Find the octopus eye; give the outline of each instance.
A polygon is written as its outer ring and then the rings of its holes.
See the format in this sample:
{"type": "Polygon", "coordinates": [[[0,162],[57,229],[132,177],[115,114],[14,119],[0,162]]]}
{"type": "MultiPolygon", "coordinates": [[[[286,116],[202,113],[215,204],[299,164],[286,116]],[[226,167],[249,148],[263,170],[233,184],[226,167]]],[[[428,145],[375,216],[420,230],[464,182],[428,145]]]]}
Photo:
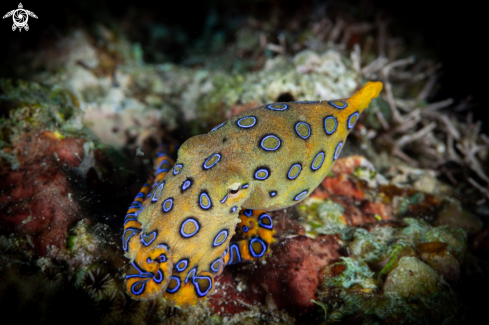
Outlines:
{"type": "Polygon", "coordinates": [[[241,189],[241,186],[239,185],[231,186],[228,190],[228,195],[230,198],[233,197],[237,196],[241,189]]]}

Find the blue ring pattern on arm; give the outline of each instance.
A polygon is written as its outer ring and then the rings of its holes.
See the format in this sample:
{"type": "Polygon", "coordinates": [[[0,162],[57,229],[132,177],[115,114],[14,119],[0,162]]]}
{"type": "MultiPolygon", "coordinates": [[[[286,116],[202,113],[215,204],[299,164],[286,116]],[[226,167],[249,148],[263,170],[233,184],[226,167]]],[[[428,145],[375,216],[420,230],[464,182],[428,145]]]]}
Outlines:
{"type": "Polygon", "coordinates": [[[267,249],[267,247],[263,240],[262,240],[259,238],[252,238],[249,244],[249,249],[252,256],[253,257],[257,258],[262,257],[265,253],[267,249]],[[255,252],[253,245],[256,241],[257,242],[261,244],[262,248],[263,249],[259,252],[255,252]]]}
{"type": "Polygon", "coordinates": [[[245,184],[240,188],[245,189],[249,187],[249,184],[245,184]]]}
{"type": "Polygon", "coordinates": [[[325,157],[325,155],[323,151],[320,151],[315,157],[311,164],[311,169],[314,171],[318,170],[322,165],[324,161],[325,157]],[[320,164],[316,167],[314,167],[315,163],[317,159],[321,159],[321,160],[320,164]]]}
{"type": "Polygon", "coordinates": [[[230,259],[228,263],[228,265],[236,264],[237,263],[241,262],[241,258],[240,254],[239,247],[236,243],[233,243],[229,245],[230,253],[230,259]],[[236,261],[235,259],[234,255],[235,257],[236,255],[236,261]]]}
{"type": "Polygon", "coordinates": [[[163,212],[167,213],[172,210],[173,204],[173,200],[172,198],[168,198],[163,202],[162,207],[163,212]]]}
{"type": "Polygon", "coordinates": [[[185,283],[186,283],[195,276],[196,270],[198,268],[194,267],[187,275],[186,280],[185,278],[185,283]]]}
{"type": "Polygon", "coordinates": [[[135,201],[130,205],[129,209],[136,208],[140,208],[142,204],[140,203],[142,202],[135,201]]]}
{"type": "Polygon", "coordinates": [[[192,280],[193,283],[196,290],[197,294],[199,297],[203,297],[207,295],[207,293],[211,290],[212,286],[212,279],[208,276],[195,276],[192,280]],[[203,291],[202,292],[199,284],[197,281],[199,280],[207,280],[208,282],[208,287],[203,291]]]}
{"type": "Polygon", "coordinates": [[[213,272],[218,272],[220,270],[221,266],[221,257],[220,257],[215,260],[215,261],[211,263],[210,267],[213,272]]]}
{"type": "Polygon", "coordinates": [[[297,163],[291,166],[288,172],[287,177],[289,180],[293,180],[297,178],[300,174],[302,170],[302,168],[301,164],[297,163]],[[296,175],[291,175],[292,169],[295,167],[299,167],[299,170],[296,175]]]}
{"type": "Polygon", "coordinates": [[[180,288],[181,284],[181,281],[179,277],[173,276],[170,278],[174,280],[177,282],[177,286],[176,284],[175,288],[171,289],[167,288],[166,291],[169,293],[173,293],[177,292],[180,288]]]}
{"type": "Polygon", "coordinates": [[[206,192],[201,192],[200,196],[199,197],[199,201],[198,201],[200,206],[203,210],[207,210],[211,208],[212,206],[212,202],[209,196],[206,192]],[[206,198],[208,202],[207,205],[205,205],[202,203],[202,199],[205,198],[206,198]]]}
{"type": "Polygon", "coordinates": [[[146,283],[150,280],[148,279],[144,279],[146,280],[139,281],[135,283],[131,286],[131,290],[132,294],[137,295],[139,295],[143,293],[144,292],[146,283]],[[138,287],[139,286],[141,287],[138,287]]]}
{"type": "Polygon", "coordinates": [[[134,228],[128,228],[124,231],[123,238],[123,250],[126,251],[128,250],[128,244],[131,238],[135,235],[140,233],[141,231],[140,229],[134,228]]]}
{"type": "Polygon", "coordinates": [[[166,164],[170,167],[172,165],[169,160],[164,159],[166,160],[161,161],[157,169],[156,173],[159,174],[163,172],[167,172],[171,169],[167,168],[163,168],[163,165],[166,164]]]}
{"type": "Polygon", "coordinates": [[[324,127],[326,134],[330,135],[334,133],[336,131],[338,123],[335,117],[331,116],[327,116],[324,120],[324,127]],[[333,120],[335,124],[334,129],[332,131],[328,131],[327,124],[327,123],[329,120],[333,120]]]}
{"type": "Polygon", "coordinates": [[[268,109],[276,111],[283,111],[287,109],[289,107],[285,104],[281,103],[273,103],[275,104],[271,104],[267,106],[268,109]],[[282,106],[277,108],[275,107],[271,107],[273,106],[282,106]]]}
{"type": "Polygon", "coordinates": [[[218,153],[214,153],[216,154],[213,154],[206,159],[203,165],[203,167],[206,171],[207,170],[211,168],[219,162],[221,158],[221,155],[218,153]],[[217,156],[216,162],[215,160],[211,165],[208,165],[208,161],[215,156],[217,156]]]}
{"type": "Polygon", "coordinates": [[[359,117],[359,113],[358,112],[354,112],[356,113],[351,114],[349,118],[348,119],[348,126],[347,124],[348,129],[352,129],[356,123],[356,121],[357,121],[359,117]],[[355,117],[355,119],[352,123],[352,118],[355,117]]]}
{"type": "Polygon", "coordinates": [[[228,231],[226,230],[221,230],[216,236],[214,240],[213,245],[215,247],[219,246],[225,242],[228,236],[228,231]],[[219,241],[218,240],[221,235],[224,235],[223,239],[219,241]]]}
{"type": "Polygon", "coordinates": [[[236,206],[233,206],[230,211],[232,213],[236,212],[237,208],[236,206]]]}
{"type": "Polygon", "coordinates": [[[260,142],[260,146],[263,150],[270,151],[275,151],[279,149],[281,145],[281,140],[276,136],[272,134],[264,136],[260,142]],[[273,148],[268,148],[264,146],[264,142],[269,138],[273,138],[277,140],[278,142],[277,146],[273,148]]]}
{"type": "Polygon", "coordinates": [[[249,217],[252,216],[253,210],[251,209],[245,209],[244,211],[244,215],[249,217]]]}
{"type": "Polygon", "coordinates": [[[241,118],[235,123],[241,128],[250,128],[256,125],[257,120],[256,117],[252,116],[247,116],[242,118],[241,118]],[[250,125],[245,125],[241,124],[241,121],[245,119],[251,119],[249,118],[253,119],[253,123],[250,125]]]}
{"type": "Polygon", "coordinates": [[[182,237],[186,238],[190,238],[194,236],[200,229],[200,225],[197,220],[192,218],[189,218],[184,221],[183,222],[180,228],[180,233],[182,237]],[[195,228],[195,230],[191,233],[185,233],[184,230],[185,225],[189,222],[194,224],[195,228]]]}
{"type": "Polygon", "coordinates": [[[311,130],[309,125],[307,123],[303,122],[299,122],[295,124],[295,130],[298,136],[305,140],[309,138],[311,134],[311,130]],[[307,127],[308,131],[308,132],[307,136],[302,136],[298,130],[298,126],[300,125],[305,125],[307,127]]]}
{"type": "Polygon", "coordinates": [[[173,169],[173,174],[175,175],[179,174],[182,168],[183,168],[183,164],[176,164],[173,169]],[[177,169],[178,167],[178,171],[177,169]]]}
{"type": "Polygon", "coordinates": [[[228,197],[227,193],[224,198],[219,202],[222,204],[224,204],[226,201],[228,197]]]}
{"type": "Polygon", "coordinates": [[[151,200],[152,202],[156,202],[158,200],[165,185],[165,182],[162,182],[155,191],[151,200]]]}
{"type": "Polygon", "coordinates": [[[188,264],[188,259],[181,259],[176,265],[175,267],[178,272],[182,272],[183,271],[187,268],[188,264]]]}
{"type": "Polygon", "coordinates": [[[142,242],[144,246],[148,246],[156,239],[157,235],[157,231],[156,230],[148,234],[141,233],[141,242],[142,242]]]}
{"type": "Polygon", "coordinates": [[[226,122],[224,122],[215,127],[209,132],[211,132],[215,131],[223,126],[226,122]]]}
{"type": "Polygon", "coordinates": [[[186,179],[182,185],[181,190],[182,192],[188,189],[192,184],[191,180],[189,179],[187,179],[187,181],[186,179]]]}
{"type": "Polygon", "coordinates": [[[277,191],[270,191],[269,193],[270,197],[275,197],[277,195],[277,191]]]}
{"type": "Polygon", "coordinates": [[[334,155],[333,160],[336,160],[340,155],[342,149],[343,143],[344,142],[340,141],[337,146],[335,150],[335,151],[334,155]]]}
{"type": "Polygon", "coordinates": [[[306,195],[308,191],[309,190],[305,190],[303,191],[297,195],[296,196],[294,199],[295,201],[299,201],[303,199],[306,195]]]}
{"type": "Polygon", "coordinates": [[[158,284],[162,282],[164,278],[163,272],[160,270],[158,270],[157,275],[156,274],[153,278],[154,282],[158,284]]]}
{"type": "Polygon", "coordinates": [[[341,106],[334,104],[333,101],[328,102],[329,104],[338,109],[343,109],[347,107],[347,103],[344,101],[338,100],[335,102],[340,102],[344,104],[341,106]]]}
{"type": "Polygon", "coordinates": [[[271,218],[267,213],[264,213],[259,216],[259,226],[260,226],[267,229],[273,229],[273,222],[271,218]]]}
{"type": "Polygon", "coordinates": [[[262,181],[267,179],[270,175],[270,173],[268,169],[266,168],[260,168],[255,171],[254,176],[255,179],[258,180],[262,181]],[[265,172],[265,176],[260,176],[257,174],[265,172]]]}

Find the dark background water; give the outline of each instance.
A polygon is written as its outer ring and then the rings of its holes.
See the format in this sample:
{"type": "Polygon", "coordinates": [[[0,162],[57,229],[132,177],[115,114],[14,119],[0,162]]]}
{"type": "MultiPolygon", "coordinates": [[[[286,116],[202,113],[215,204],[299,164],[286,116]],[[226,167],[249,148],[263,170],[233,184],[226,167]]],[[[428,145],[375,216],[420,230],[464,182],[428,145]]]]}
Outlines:
{"type": "MultiPolygon", "coordinates": [[[[189,52],[202,48],[212,33],[221,33],[226,37],[232,34],[232,28],[246,17],[254,17],[258,20],[266,20],[273,11],[280,11],[282,19],[286,22],[288,14],[320,8],[330,10],[339,7],[364,20],[374,19],[375,14],[382,13],[391,17],[391,32],[403,38],[408,45],[423,49],[432,57],[443,64],[438,91],[431,101],[441,100],[450,97],[454,98],[456,102],[466,99],[470,100],[476,118],[484,121],[484,131],[489,134],[489,121],[486,117],[485,91],[485,78],[487,69],[485,45],[487,38],[484,32],[485,14],[482,6],[474,1],[450,2],[413,0],[409,1],[330,1],[256,0],[220,1],[216,0],[202,1],[131,1],[117,0],[97,1],[91,0],[62,2],[38,1],[23,2],[24,8],[33,11],[40,19],[29,18],[30,30],[26,32],[11,32],[12,19],[1,20],[0,31],[2,46],[0,53],[0,77],[16,77],[12,63],[19,54],[34,50],[47,40],[56,38],[70,27],[84,26],[89,29],[92,24],[100,22],[110,25],[124,17],[132,17],[128,34],[131,42],[144,42],[147,38],[147,30],[155,23],[162,24],[184,37],[180,43],[174,40],[167,42],[169,59],[177,63],[184,62],[189,52]]],[[[18,1],[3,1],[0,7],[3,14],[18,7],[18,1]]]]}

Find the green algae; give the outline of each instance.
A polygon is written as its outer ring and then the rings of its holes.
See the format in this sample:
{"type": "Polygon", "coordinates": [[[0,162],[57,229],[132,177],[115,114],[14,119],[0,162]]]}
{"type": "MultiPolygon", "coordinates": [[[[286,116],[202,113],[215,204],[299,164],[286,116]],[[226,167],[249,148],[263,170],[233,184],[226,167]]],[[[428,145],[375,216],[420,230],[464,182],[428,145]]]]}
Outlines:
{"type": "MultiPolygon", "coordinates": [[[[392,228],[388,226],[375,228],[370,231],[356,228],[345,230],[340,234],[346,249],[350,255],[342,258],[342,262],[334,263],[323,271],[331,276],[326,276],[321,288],[318,292],[318,301],[329,311],[325,319],[326,324],[344,321],[353,315],[364,324],[372,324],[386,322],[401,324],[422,324],[427,321],[440,322],[445,319],[459,322],[466,317],[465,313],[456,295],[452,292],[443,279],[444,264],[435,265],[429,258],[426,263],[420,259],[426,259],[426,255],[420,256],[419,245],[423,243],[442,245],[446,244],[453,253],[449,258],[463,258],[466,250],[466,239],[464,230],[452,230],[445,227],[432,227],[423,221],[404,217],[403,222],[408,226],[401,228],[392,228]],[[450,305],[454,309],[446,309],[450,305]]],[[[449,267],[458,266],[449,261],[449,267]]]]}

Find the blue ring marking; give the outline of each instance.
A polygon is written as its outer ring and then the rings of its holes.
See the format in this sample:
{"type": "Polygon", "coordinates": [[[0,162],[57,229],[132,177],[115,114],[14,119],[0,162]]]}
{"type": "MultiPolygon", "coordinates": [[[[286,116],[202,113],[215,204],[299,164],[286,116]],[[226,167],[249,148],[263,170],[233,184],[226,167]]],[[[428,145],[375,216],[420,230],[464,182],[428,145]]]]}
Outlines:
{"type": "Polygon", "coordinates": [[[293,180],[297,178],[300,174],[302,170],[302,168],[301,164],[297,163],[295,164],[293,164],[289,170],[288,175],[287,173],[287,177],[289,180],[293,180]],[[292,177],[290,174],[292,170],[295,166],[298,166],[299,167],[299,171],[295,177],[292,177]]]}
{"type": "Polygon", "coordinates": [[[277,136],[273,135],[267,135],[261,140],[260,144],[261,148],[267,151],[275,151],[279,149],[281,145],[281,141],[277,136]],[[269,148],[263,147],[265,146],[263,144],[266,139],[270,138],[274,138],[278,140],[278,143],[276,147],[271,149],[269,148]]]}
{"type": "Polygon", "coordinates": [[[230,252],[230,259],[228,263],[228,265],[230,265],[241,262],[241,258],[239,248],[237,244],[235,243],[234,243],[229,246],[230,252]],[[234,259],[234,254],[236,254],[237,259],[235,262],[234,259]]]}
{"type": "Polygon", "coordinates": [[[316,103],[320,102],[316,100],[317,101],[296,101],[293,103],[305,104],[316,103]]]}
{"type": "Polygon", "coordinates": [[[169,164],[167,165],[171,166],[171,164],[168,160],[164,159],[166,160],[161,161],[157,169],[156,173],[159,174],[162,172],[168,172],[169,170],[169,168],[162,168],[163,164],[169,164]]]}
{"type": "Polygon", "coordinates": [[[131,221],[137,221],[136,216],[134,213],[131,213],[126,215],[124,221],[124,226],[123,224],[124,228],[126,224],[131,221]]]}
{"type": "Polygon", "coordinates": [[[309,190],[304,190],[306,191],[303,191],[297,195],[294,199],[295,201],[299,201],[303,199],[306,195],[308,191],[309,190]]]}
{"type": "Polygon", "coordinates": [[[158,284],[162,282],[164,278],[163,272],[160,270],[158,270],[157,276],[156,274],[153,278],[154,282],[158,284]],[[157,277],[158,275],[158,279],[157,277]]]}
{"type": "Polygon", "coordinates": [[[224,198],[220,201],[220,203],[224,204],[228,197],[227,193],[224,198]]]}
{"type": "Polygon", "coordinates": [[[211,168],[220,161],[221,157],[222,156],[218,153],[214,153],[216,154],[213,154],[207,158],[203,165],[203,167],[206,171],[207,170],[211,168]],[[216,156],[219,158],[213,163],[211,164],[213,165],[207,166],[207,162],[213,157],[216,156]]]}
{"type": "Polygon", "coordinates": [[[171,210],[173,206],[173,199],[171,198],[169,198],[165,200],[162,205],[162,208],[165,213],[169,212],[171,210]],[[168,208],[166,207],[168,202],[170,203],[170,206],[168,208]]]}
{"type": "Polygon", "coordinates": [[[191,180],[189,179],[187,179],[182,185],[181,190],[184,191],[189,188],[192,184],[191,180]]]}
{"type": "Polygon", "coordinates": [[[239,127],[244,128],[250,128],[256,125],[257,120],[256,117],[252,116],[248,116],[241,118],[236,122],[239,127]],[[252,118],[253,120],[253,124],[249,125],[241,125],[240,122],[244,119],[249,119],[247,118],[252,118]]]}
{"type": "Polygon", "coordinates": [[[259,216],[259,226],[260,226],[267,229],[273,229],[273,221],[270,216],[266,213],[263,213],[263,214],[259,216]],[[262,220],[262,219],[266,219],[270,222],[269,223],[268,225],[263,223],[262,220]]]}
{"type": "Polygon", "coordinates": [[[144,197],[144,193],[143,192],[139,192],[136,196],[135,199],[144,197]]]}
{"type": "Polygon", "coordinates": [[[210,267],[213,272],[218,272],[220,270],[221,266],[221,257],[218,258],[212,263],[210,267]],[[217,262],[217,266],[216,264],[217,262]]]}
{"type": "Polygon", "coordinates": [[[297,122],[295,126],[295,130],[298,136],[305,140],[308,139],[311,134],[311,130],[309,125],[307,123],[303,122],[297,122]],[[308,129],[308,133],[307,136],[303,136],[299,133],[298,129],[298,125],[299,125],[301,124],[305,125],[308,129]]]}
{"type": "Polygon", "coordinates": [[[128,243],[132,237],[133,236],[137,234],[141,231],[140,229],[132,228],[127,228],[124,232],[123,237],[122,235],[123,241],[123,250],[126,251],[127,251],[128,247],[128,243]],[[129,232],[133,232],[129,234],[128,235],[127,239],[125,234],[129,232]]]}
{"type": "Polygon", "coordinates": [[[180,272],[184,271],[187,268],[188,264],[188,259],[183,259],[179,261],[176,265],[176,267],[175,265],[177,271],[180,272]]]}
{"type": "Polygon", "coordinates": [[[187,275],[186,280],[185,278],[185,283],[187,283],[190,277],[192,280],[195,275],[197,267],[194,267],[187,275]]]}
{"type": "Polygon", "coordinates": [[[148,246],[156,239],[157,235],[157,231],[156,230],[147,235],[141,232],[141,242],[142,242],[144,246],[148,246]]]}
{"type": "Polygon", "coordinates": [[[181,226],[180,231],[181,236],[185,238],[189,238],[193,236],[200,230],[200,226],[196,219],[189,218],[184,221],[181,226]],[[194,232],[190,234],[187,234],[183,232],[183,229],[188,222],[192,222],[195,226],[195,228],[196,228],[194,232]]]}
{"type": "Polygon", "coordinates": [[[200,206],[203,210],[207,210],[211,208],[212,207],[212,203],[210,198],[208,194],[205,192],[201,192],[200,196],[199,197],[199,204],[200,206]],[[205,207],[202,203],[202,197],[206,197],[208,201],[208,205],[206,206],[205,207]]]}
{"type": "Polygon", "coordinates": [[[146,206],[144,206],[142,207],[135,212],[134,214],[137,218],[138,216],[141,212],[145,210],[146,206]]]}
{"type": "Polygon", "coordinates": [[[230,213],[232,213],[236,212],[237,208],[236,206],[233,206],[230,211],[232,212],[230,213]]]}
{"type": "Polygon", "coordinates": [[[338,124],[338,123],[335,117],[331,116],[327,116],[324,120],[324,127],[326,134],[330,135],[334,133],[336,131],[338,124]],[[327,122],[329,119],[333,119],[335,123],[335,125],[334,129],[330,132],[328,131],[327,126],[327,122]]]}
{"type": "Polygon", "coordinates": [[[195,276],[192,280],[193,283],[196,290],[197,294],[199,297],[203,297],[207,295],[207,293],[211,290],[212,286],[212,278],[208,276],[195,276]],[[196,281],[199,279],[205,279],[209,281],[209,286],[205,292],[200,291],[200,287],[196,281]]]}
{"type": "Polygon", "coordinates": [[[220,124],[212,129],[209,133],[214,131],[222,127],[226,122],[224,122],[220,124]]]}
{"type": "Polygon", "coordinates": [[[249,184],[245,184],[240,188],[245,189],[249,187],[249,184]]]}
{"type": "Polygon", "coordinates": [[[139,295],[143,293],[145,288],[146,283],[150,280],[148,279],[140,281],[139,281],[135,283],[131,286],[131,290],[132,294],[137,295],[139,295]],[[135,288],[137,286],[141,285],[139,286],[141,286],[139,290],[135,288]]]}
{"type": "Polygon", "coordinates": [[[214,240],[213,245],[215,247],[219,246],[225,242],[228,236],[228,231],[226,230],[221,230],[216,236],[214,240]],[[222,235],[220,234],[224,234],[225,235],[223,239],[219,242],[217,242],[218,238],[222,235]]]}
{"type": "Polygon", "coordinates": [[[336,160],[339,156],[341,152],[343,143],[344,142],[340,141],[337,146],[335,150],[335,154],[334,155],[333,160],[336,160]]]}
{"type": "Polygon", "coordinates": [[[324,161],[325,157],[323,150],[316,155],[311,164],[311,169],[314,171],[318,170],[322,165],[324,161]],[[315,168],[314,166],[314,162],[320,157],[321,157],[321,162],[318,167],[315,168]]]}
{"type": "Polygon", "coordinates": [[[150,198],[152,195],[150,191],[147,196],[146,197],[146,198],[150,198]]]}
{"type": "Polygon", "coordinates": [[[348,126],[347,124],[348,129],[349,129],[353,128],[357,121],[359,117],[359,113],[358,112],[354,112],[356,113],[351,114],[348,120],[348,126]],[[351,123],[351,119],[356,116],[356,120],[352,123],[354,124],[351,123]]]}
{"type": "Polygon", "coordinates": [[[271,104],[266,107],[268,108],[275,111],[283,111],[287,109],[289,107],[285,104],[281,103],[273,103],[275,104],[271,104]],[[273,105],[283,105],[283,107],[281,108],[275,108],[271,106],[273,105]]]}
{"type": "Polygon", "coordinates": [[[268,178],[270,174],[268,169],[264,168],[261,168],[257,170],[256,171],[254,175],[254,178],[258,180],[264,180],[268,178]],[[262,177],[259,177],[258,174],[259,173],[261,172],[266,172],[266,176],[262,177]]]}
{"type": "Polygon", "coordinates": [[[249,230],[250,229],[246,226],[243,226],[242,228],[243,232],[247,233],[249,230]]]}
{"type": "Polygon", "coordinates": [[[173,174],[176,175],[180,173],[182,168],[183,168],[183,164],[176,164],[173,169],[173,174]],[[176,167],[180,167],[180,170],[177,171],[176,169],[178,168],[176,167]]]}
{"type": "Polygon", "coordinates": [[[181,281],[179,277],[173,276],[170,278],[173,279],[177,281],[177,286],[175,288],[171,289],[167,288],[166,291],[166,292],[170,293],[174,293],[178,291],[179,290],[181,285],[181,281]]]}
{"type": "Polygon", "coordinates": [[[329,104],[338,109],[343,109],[347,107],[347,103],[346,102],[341,100],[336,100],[339,102],[341,102],[345,105],[341,106],[338,106],[333,103],[333,101],[328,102],[329,104]]]}
{"type": "Polygon", "coordinates": [[[267,249],[267,247],[265,243],[261,239],[257,238],[252,238],[249,244],[249,249],[252,256],[253,257],[262,257],[265,253],[267,249]],[[261,252],[257,253],[255,252],[253,248],[253,243],[255,242],[259,242],[262,246],[263,248],[261,252]]]}
{"type": "Polygon", "coordinates": [[[244,211],[244,215],[249,217],[252,216],[253,210],[251,209],[245,209],[244,211]]]}
{"type": "Polygon", "coordinates": [[[133,202],[132,202],[129,208],[129,209],[136,208],[140,208],[142,204],[140,203],[142,202],[135,201],[133,202]]]}
{"type": "Polygon", "coordinates": [[[131,266],[135,268],[139,273],[139,274],[126,275],[126,279],[132,278],[136,277],[149,278],[153,277],[153,274],[148,272],[143,272],[143,270],[134,262],[130,262],[131,266]]]}
{"type": "Polygon", "coordinates": [[[161,254],[158,258],[159,258],[160,263],[163,263],[167,261],[167,258],[165,254],[161,254]]]}
{"type": "Polygon", "coordinates": [[[269,191],[269,195],[272,197],[275,197],[277,195],[277,191],[272,191],[270,193],[269,191]]]}
{"type": "Polygon", "coordinates": [[[158,200],[165,185],[165,184],[166,183],[162,182],[155,191],[154,193],[151,201],[154,202],[156,202],[158,200]]]}

